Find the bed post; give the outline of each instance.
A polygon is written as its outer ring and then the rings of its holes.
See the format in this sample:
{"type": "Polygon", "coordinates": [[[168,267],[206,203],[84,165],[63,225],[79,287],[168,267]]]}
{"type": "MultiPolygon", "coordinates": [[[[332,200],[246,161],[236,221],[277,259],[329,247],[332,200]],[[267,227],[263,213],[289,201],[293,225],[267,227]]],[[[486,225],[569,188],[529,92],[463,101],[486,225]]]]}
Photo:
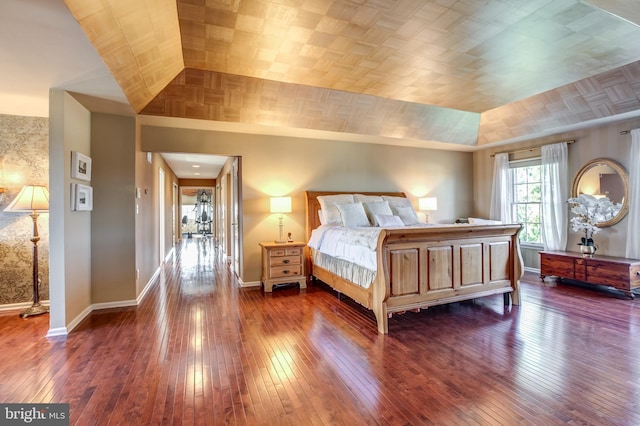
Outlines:
{"type": "Polygon", "coordinates": [[[523,227],[521,224],[520,227],[513,237],[514,247],[516,256],[514,256],[514,266],[513,287],[513,291],[509,294],[511,294],[511,301],[513,305],[520,305],[520,279],[522,278],[524,271],[524,263],[521,255],[519,235],[523,227]]]}

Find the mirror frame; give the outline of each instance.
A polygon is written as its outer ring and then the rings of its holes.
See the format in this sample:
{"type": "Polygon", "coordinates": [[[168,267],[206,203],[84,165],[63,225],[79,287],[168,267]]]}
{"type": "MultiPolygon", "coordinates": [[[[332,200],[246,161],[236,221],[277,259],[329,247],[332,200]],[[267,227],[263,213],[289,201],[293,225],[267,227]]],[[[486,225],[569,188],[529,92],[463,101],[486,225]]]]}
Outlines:
{"type": "Polygon", "coordinates": [[[574,177],[571,193],[571,197],[578,197],[578,191],[579,183],[584,174],[588,172],[593,167],[597,165],[606,165],[615,171],[622,179],[624,187],[624,194],[625,194],[621,209],[616,216],[604,222],[599,222],[598,227],[609,227],[618,223],[625,217],[628,211],[629,185],[629,180],[627,172],[622,165],[613,160],[604,158],[597,158],[586,163],[578,172],[575,178],[574,177]]]}

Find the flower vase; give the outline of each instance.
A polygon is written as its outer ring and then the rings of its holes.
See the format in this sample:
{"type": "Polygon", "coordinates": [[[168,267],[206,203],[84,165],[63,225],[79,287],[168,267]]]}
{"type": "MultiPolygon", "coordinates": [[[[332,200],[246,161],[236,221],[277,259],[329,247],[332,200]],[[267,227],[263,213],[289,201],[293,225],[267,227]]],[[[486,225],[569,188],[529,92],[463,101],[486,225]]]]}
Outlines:
{"type": "Polygon", "coordinates": [[[593,257],[593,256],[596,251],[597,247],[594,245],[580,245],[580,253],[581,251],[583,257],[593,257]]]}

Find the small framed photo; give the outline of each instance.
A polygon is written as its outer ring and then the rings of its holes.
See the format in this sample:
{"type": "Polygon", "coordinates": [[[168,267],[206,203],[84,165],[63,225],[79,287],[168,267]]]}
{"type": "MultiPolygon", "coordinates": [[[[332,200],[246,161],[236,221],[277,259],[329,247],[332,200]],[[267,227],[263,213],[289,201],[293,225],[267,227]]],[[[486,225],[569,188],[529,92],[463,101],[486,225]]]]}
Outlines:
{"type": "Polygon", "coordinates": [[[71,191],[75,196],[75,211],[91,211],[93,206],[93,191],[92,187],[86,185],[80,184],[75,184],[75,191],[71,191]]]}
{"type": "Polygon", "coordinates": [[[72,151],[71,166],[71,177],[77,179],[88,181],[92,180],[91,179],[91,158],[81,153],[76,151],[72,151]]]}

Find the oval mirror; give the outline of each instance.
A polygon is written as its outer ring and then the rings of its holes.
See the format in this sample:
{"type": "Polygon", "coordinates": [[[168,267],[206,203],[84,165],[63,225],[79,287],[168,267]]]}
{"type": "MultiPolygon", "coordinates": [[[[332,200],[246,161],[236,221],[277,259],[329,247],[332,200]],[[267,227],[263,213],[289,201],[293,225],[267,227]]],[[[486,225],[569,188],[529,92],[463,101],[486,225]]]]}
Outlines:
{"type": "Polygon", "coordinates": [[[607,197],[615,204],[621,204],[620,209],[609,219],[598,224],[598,227],[606,227],[614,225],[624,218],[628,210],[629,185],[627,171],[618,163],[609,159],[600,158],[591,161],[586,164],[579,170],[573,183],[571,196],[576,197],[581,194],[589,194],[599,197],[607,197]]]}

